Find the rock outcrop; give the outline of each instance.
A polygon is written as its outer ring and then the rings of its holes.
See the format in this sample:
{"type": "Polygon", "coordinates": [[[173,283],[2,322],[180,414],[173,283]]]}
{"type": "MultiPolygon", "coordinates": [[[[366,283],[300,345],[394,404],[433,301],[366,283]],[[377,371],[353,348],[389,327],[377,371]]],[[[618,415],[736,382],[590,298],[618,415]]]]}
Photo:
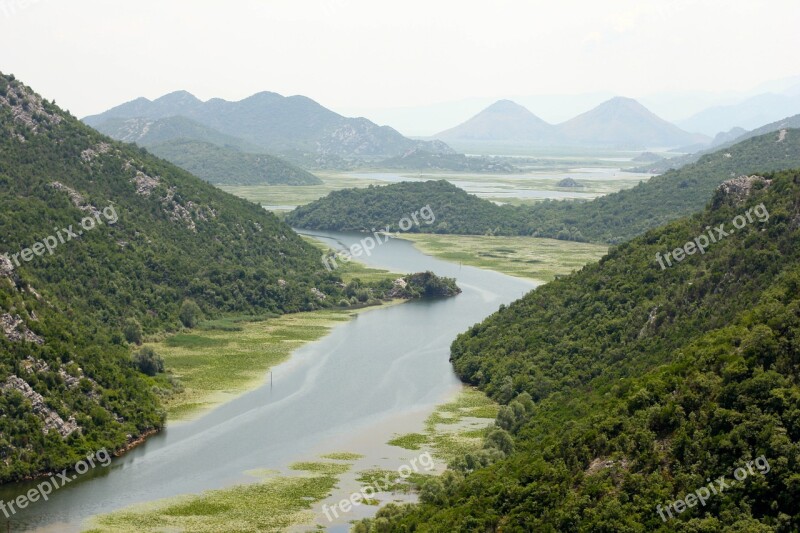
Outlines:
{"type": "Polygon", "coordinates": [[[73,416],[65,421],[54,411],[47,406],[42,395],[33,390],[27,382],[15,375],[11,375],[0,385],[0,389],[5,393],[12,391],[18,391],[25,399],[29,401],[35,414],[42,420],[44,425],[42,430],[45,435],[54,430],[58,432],[63,438],[80,429],[73,416]]]}

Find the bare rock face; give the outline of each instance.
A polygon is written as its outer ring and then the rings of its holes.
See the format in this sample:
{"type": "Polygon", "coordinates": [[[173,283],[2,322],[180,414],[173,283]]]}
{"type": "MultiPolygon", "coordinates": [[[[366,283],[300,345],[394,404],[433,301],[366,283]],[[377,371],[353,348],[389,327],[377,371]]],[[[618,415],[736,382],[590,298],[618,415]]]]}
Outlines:
{"type": "Polygon", "coordinates": [[[136,185],[136,194],[142,196],[149,197],[153,190],[158,187],[160,181],[158,177],[152,177],[137,169],[136,175],[130,181],[136,185]]]}
{"type": "Polygon", "coordinates": [[[10,375],[4,383],[0,384],[0,389],[5,393],[9,391],[15,390],[22,394],[30,403],[35,414],[41,418],[44,423],[43,433],[47,434],[52,430],[57,431],[62,437],[66,437],[75,431],[80,430],[80,427],[72,416],[66,422],[54,411],[49,408],[45,403],[44,398],[38,393],[32,389],[28,383],[15,375],[10,375]]]}
{"type": "Polygon", "coordinates": [[[23,319],[18,315],[12,315],[8,313],[4,313],[0,315],[0,328],[8,339],[13,342],[23,341],[35,343],[41,345],[45,342],[43,338],[30,331],[24,323],[23,319]]]}
{"type": "Polygon", "coordinates": [[[8,256],[4,255],[0,255],[0,277],[11,277],[14,271],[14,267],[12,262],[8,256]]]}
{"type": "Polygon", "coordinates": [[[77,191],[57,181],[51,183],[50,186],[55,189],[66,193],[69,197],[75,207],[76,207],[82,211],[91,213],[94,216],[99,216],[101,212],[93,205],[88,203],[83,196],[77,191]]]}
{"type": "Polygon", "coordinates": [[[81,152],[81,159],[88,163],[92,161],[98,157],[102,154],[109,152],[111,148],[110,144],[105,142],[101,142],[95,146],[87,149],[81,152]]]}
{"type": "MultiPolygon", "coordinates": [[[[4,94],[0,92],[0,107],[10,107],[15,122],[23,126],[31,133],[35,135],[41,133],[42,127],[59,124],[63,120],[60,115],[47,111],[41,97],[17,81],[12,81],[7,87],[4,94]]],[[[18,138],[23,137],[18,134],[18,138]]]]}
{"type": "Polygon", "coordinates": [[[759,190],[767,187],[771,185],[772,181],[761,176],[754,175],[750,176],[740,176],[723,182],[716,190],[714,205],[717,206],[724,201],[738,205],[742,203],[752,194],[754,190],[759,190]]]}

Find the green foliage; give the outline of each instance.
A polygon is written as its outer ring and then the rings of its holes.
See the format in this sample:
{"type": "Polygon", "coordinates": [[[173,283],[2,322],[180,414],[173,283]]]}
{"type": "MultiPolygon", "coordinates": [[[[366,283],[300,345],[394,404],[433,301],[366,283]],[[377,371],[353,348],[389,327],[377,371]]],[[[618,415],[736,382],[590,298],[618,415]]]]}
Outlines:
{"type": "Polygon", "coordinates": [[[179,316],[181,323],[188,328],[194,328],[202,316],[202,311],[195,301],[191,300],[185,300],[181,305],[179,316]]]}
{"type": "Polygon", "coordinates": [[[157,354],[153,348],[146,346],[137,351],[132,358],[133,363],[137,370],[148,376],[155,376],[156,374],[164,372],[164,360],[157,354]]]}
{"type": "Polygon", "coordinates": [[[705,213],[671,223],[618,247],[597,264],[543,286],[460,335],[451,348],[457,374],[504,403],[486,447],[507,454],[498,460],[473,454],[451,465],[458,471],[423,491],[422,504],[381,510],[375,519],[358,524],[356,531],[792,531],[800,527],[800,292],[800,170],[773,174],[770,187],[753,191],[743,203],[719,191],[705,213]],[[654,255],[671,249],[763,202],[769,211],[769,221],[748,226],[664,271],[654,255]],[[664,506],[723,475],[730,481],[735,469],[763,455],[771,471],[757,474],[666,522],[657,514],[656,505],[664,506]],[[502,432],[514,438],[511,452],[502,432]]]}
{"type": "Polygon", "coordinates": [[[127,318],[123,325],[123,334],[127,342],[138,345],[142,344],[143,338],[143,330],[141,325],[137,319],[133,318],[127,318]]]}
{"type": "Polygon", "coordinates": [[[312,174],[292,164],[270,155],[245,153],[228,146],[223,147],[207,142],[183,139],[177,139],[149,146],[148,150],[211,183],[231,185],[257,185],[266,184],[307,185],[322,184],[321,180],[312,174]]]}
{"type": "Polygon", "coordinates": [[[433,233],[511,235],[521,234],[524,223],[518,216],[519,208],[498,205],[470,194],[444,180],[423,182],[404,182],[383,186],[370,186],[366,188],[335,191],[323,198],[304,206],[299,207],[286,215],[286,222],[295,227],[344,231],[369,231],[373,228],[384,229],[388,226],[392,231],[398,231],[400,221],[428,205],[436,218],[432,223],[418,216],[419,224],[413,224],[407,231],[413,233],[433,233]]]}
{"type": "MultiPolygon", "coordinates": [[[[102,224],[27,262],[0,264],[0,315],[20,316],[19,330],[44,338],[44,343],[12,341],[0,332],[0,385],[13,375],[25,380],[64,421],[73,416],[81,429],[62,439],[55,430],[44,435],[44,423],[29,401],[16,392],[2,391],[0,401],[0,483],[66,467],[97,449],[119,450],[144,433],[163,427],[164,415],[154,390],[162,383],[135,371],[126,341],[136,343],[144,335],[180,329],[182,302],[192,299],[211,320],[233,315],[270,315],[334,307],[345,295],[341,279],[321,265],[320,252],[260,206],[231,196],[135,146],[112,141],[36,95],[19,82],[0,74],[6,95],[0,98],[0,254],[12,255],[66,228],[80,229],[79,222],[93,211],[113,206],[116,224],[100,215],[102,224]]],[[[388,293],[392,282],[366,284],[372,299],[388,293]]]]}
{"type": "Polygon", "coordinates": [[[393,295],[400,298],[441,297],[453,296],[462,292],[456,284],[456,280],[453,278],[440,277],[429,271],[422,273],[418,273],[407,276],[403,278],[406,283],[406,287],[396,287],[393,291],[393,295]]]}

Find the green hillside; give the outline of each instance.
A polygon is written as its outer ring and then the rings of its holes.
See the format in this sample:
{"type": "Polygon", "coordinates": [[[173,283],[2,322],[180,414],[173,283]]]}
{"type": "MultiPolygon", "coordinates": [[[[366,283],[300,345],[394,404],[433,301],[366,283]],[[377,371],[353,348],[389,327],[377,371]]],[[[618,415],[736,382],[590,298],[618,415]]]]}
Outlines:
{"type": "Polygon", "coordinates": [[[455,462],[452,471],[422,487],[422,506],[387,506],[376,518],[357,525],[355,532],[460,531],[743,532],[796,531],[800,526],[800,176],[798,170],[757,178],[735,180],[718,189],[708,210],[659,228],[616,248],[597,264],[543,286],[460,335],[452,345],[452,359],[459,376],[504,404],[482,451],[455,462]],[[662,270],[656,258],[720,226],[730,235],[662,270]],[[723,477],[727,487],[713,493],[698,490],[723,477]],[[751,223],[734,218],[750,212],[751,223]]]}
{"type": "Polygon", "coordinates": [[[151,145],[148,150],[201,178],[211,183],[230,185],[311,185],[323,183],[320,179],[309,172],[278,158],[264,154],[245,153],[229,147],[222,147],[211,143],[184,139],[176,139],[167,142],[151,145]]]}
{"type": "Polygon", "coordinates": [[[406,230],[412,232],[431,233],[515,235],[522,231],[523,226],[516,214],[518,210],[512,207],[501,207],[491,202],[472,195],[444,180],[421,182],[402,182],[388,185],[335,191],[323,198],[295,209],[286,216],[286,221],[292,226],[309,229],[321,229],[343,231],[369,231],[373,228],[383,229],[388,226],[397,230],[400,220],[428,205],[436,218],[432,223],[421,222],[406,230]]]}
{"type": "Polygon", "coordinates": [[[343,286],[339,277],[324,270],[318,250],[258,205],[233,197],[135,146],[112,141],[40,97],[11,76],[0,76],[0,373],[0,482],[63,468],[102,446],[114,451],[164,424],[157,397],[172,386],[164,375],[151,379],[133,369],[128,342],[147,334],[176,330],[203,317],[212,318],[228,313],[262,315],[330,307],[359,287],[343,286]]]}
{"type": "Polygon", "coordinates": [[[588,202],[547,201],[528,207],[498,206],[440,182],[394,184],[379,188],[339,191],[292,212],[287,219],[293,225],[306,228],[362,230],[394,223],[403,216],[402,211],[429,203],[438,217],[435,224],[410,231],[462,234],[526,235],[567,240],[612,243],[623,242],[665,223],[702,210],[718,185],[733,176],[800,167],[800,130],[791,129],[779,139],[779,133],[771,133],[746,140],[734,146],[704,156],[697,162],[652,178],[632,188],[607,195],[588,202]]]}

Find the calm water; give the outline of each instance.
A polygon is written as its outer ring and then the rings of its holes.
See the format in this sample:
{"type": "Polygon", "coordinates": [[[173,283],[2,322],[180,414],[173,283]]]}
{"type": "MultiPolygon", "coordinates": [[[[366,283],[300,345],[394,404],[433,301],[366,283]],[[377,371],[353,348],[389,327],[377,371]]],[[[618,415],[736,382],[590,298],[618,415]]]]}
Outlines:
{"type": "MultiPolygon", "coordinates": [[[[99,468],[54,492],[48,502],[38,501],[12,517],[12,531],[79,531],[83,521],[94,514],[105,513],[137,503],[253,481],[243,473],[255,469],[281,469],[332,441],[381,426],[412,412],[431,408],[446,400],[458,383],[449,361],[449,346],[457,334],[534,287],[531,282],[488,271],[444,262],[421,254],[407,241],[391,240],[373,250],[372,256],[359,258],[368,264],[400,272],[431,270],[440,275],[456,277],[463,293],[454,298],[420,301],[369,311],[336,328],[327,336],[296,351],[291,360],[273,369],[274,385],[265,385],[224,405],[194,421],[174,424],[105,469],[99,468]]],[[[318,232],[312,234],[332,247],[340,248],[358,242],[364,235],[318,232]]],[[[9,501],[36,484],[0,487],[0,499],[9,501]]]]}

